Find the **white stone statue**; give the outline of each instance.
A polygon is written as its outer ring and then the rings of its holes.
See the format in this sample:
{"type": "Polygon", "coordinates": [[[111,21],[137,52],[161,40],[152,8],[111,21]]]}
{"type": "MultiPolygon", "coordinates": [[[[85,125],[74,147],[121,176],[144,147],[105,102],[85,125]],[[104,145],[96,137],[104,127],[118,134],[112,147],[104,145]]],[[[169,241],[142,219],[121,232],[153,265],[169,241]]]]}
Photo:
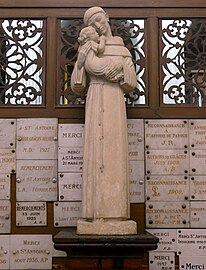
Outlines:
{"type": "Polygon", "coordinates": [[[77,234],[117,235],[136,234],[137,230],[136,222],[129,220],[130,214],[129,194],[127,126],[124,94],[132,91],[136,85],[136,76],[130,53],[123,43],[122,39],[116,36],[112,36],[111,30],[108,22],[109,18],[105,12],[101,7],[92,7],[87,10],[84,15],[84,22],[86,26],[80,33],[78,40],[80,44],[77,61],[75,65],[71,80],[71,86],[74,92],[81,94],[85,91],[86,83],[90,85],[87,93],[84,142],[83,171],[83,186],[82,217],[77,224],[77,234]]]}

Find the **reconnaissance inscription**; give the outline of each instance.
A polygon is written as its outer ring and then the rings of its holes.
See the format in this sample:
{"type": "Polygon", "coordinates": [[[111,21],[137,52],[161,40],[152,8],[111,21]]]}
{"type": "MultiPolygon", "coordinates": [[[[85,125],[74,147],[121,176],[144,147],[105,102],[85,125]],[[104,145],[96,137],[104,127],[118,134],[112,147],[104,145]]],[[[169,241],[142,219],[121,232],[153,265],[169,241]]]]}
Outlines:
{"type": "Polygon", "coordinates": [[[146,120],[145,123],[145,143],[146,149],[183,149],[188,148],[188,121],[186,120],[180,120],[170,119],[172,120],[166,119],[168,120],[146,120]]]}
{"type": "Polygon", "coordinates": [[[146,205],[146,224],[147,228],[168,228],[185,227],[189,227],[189,202],[147,202],[146,205]]]}
{"type": "Polygon", "coordinates": [[[189,198],[189,178],[188,176],[180,175],[174,175],[156,176],[152,176],[152,175],[146,177],[146,197],[148,201],[181,201],[188,200],[189,198]]]}
{"type": "Polygon", "coordinates": [[[83,148],[81,147],[59,147],[58,156],[58,171],[61,172],[78,172],[76,173],[82,172],[83,160],[83,148]]]}

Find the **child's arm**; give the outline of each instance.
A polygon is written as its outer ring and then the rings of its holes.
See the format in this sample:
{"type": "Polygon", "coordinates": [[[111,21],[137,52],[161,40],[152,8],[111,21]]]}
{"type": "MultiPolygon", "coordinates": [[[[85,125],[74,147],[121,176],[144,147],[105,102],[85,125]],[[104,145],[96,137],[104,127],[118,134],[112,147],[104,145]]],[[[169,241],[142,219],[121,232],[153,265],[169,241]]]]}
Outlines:
{"type": "Polygon", "coordinates": [[[104,51],[105,50],[106,38],[103,34],[101,37],[100,35],[100,42],[97,50],[97,54],[102,54],[104,51]]]}

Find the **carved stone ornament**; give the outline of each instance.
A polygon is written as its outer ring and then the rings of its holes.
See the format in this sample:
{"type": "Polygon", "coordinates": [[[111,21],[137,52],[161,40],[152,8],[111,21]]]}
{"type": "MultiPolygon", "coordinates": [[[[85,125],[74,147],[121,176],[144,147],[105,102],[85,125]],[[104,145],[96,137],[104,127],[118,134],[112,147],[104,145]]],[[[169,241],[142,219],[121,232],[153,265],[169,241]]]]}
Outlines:
{"type": "Polygon", "coordinates": [[[136,85],[136,75],[131,55],[120,37],[112,36],[111,30],[108,21],[108,16],[102,8],[98,7],[92,7],[85,12],[84,17],[85,28],[80,32],[78,41],[80,45],[77,58],[71,80],[71,86],[73,91],[79,94],[84,92],[87,84],[89,83],[89,88],[87,94],[84,139],[83,178],[83,186],[82,217],[77,223],[77,233],[80,234],[118,235],[137,234],[137,223],[129,219],[130,215],[129,194],[128,163],[128,151],[127,128],[126,114],[124,94],[133,91],[136,85]]]}

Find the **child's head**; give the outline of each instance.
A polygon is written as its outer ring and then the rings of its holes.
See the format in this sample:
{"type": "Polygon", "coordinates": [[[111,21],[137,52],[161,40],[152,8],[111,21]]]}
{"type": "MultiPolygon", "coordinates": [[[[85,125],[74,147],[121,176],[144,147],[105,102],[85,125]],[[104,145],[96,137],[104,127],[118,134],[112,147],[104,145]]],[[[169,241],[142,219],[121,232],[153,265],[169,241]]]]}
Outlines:
{"type": "Polygon", "coordinates": [[[84,45],[87,41],[92,41],[90,40],[97,42],[98,44],[100,39],[98,34],[95,29],[91,26],[86,26],[88,27],[83,28],[80,32],[79,36],[78,41],[80,45],[84,45]]]}

